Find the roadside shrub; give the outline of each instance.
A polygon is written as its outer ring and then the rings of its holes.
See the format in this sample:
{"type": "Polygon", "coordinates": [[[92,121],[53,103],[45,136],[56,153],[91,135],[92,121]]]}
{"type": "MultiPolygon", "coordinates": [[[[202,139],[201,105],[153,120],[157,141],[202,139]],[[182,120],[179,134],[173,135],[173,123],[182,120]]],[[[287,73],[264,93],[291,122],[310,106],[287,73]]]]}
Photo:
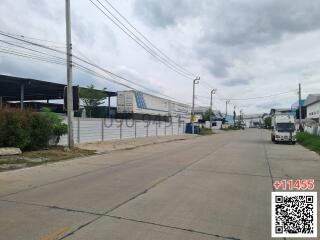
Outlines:
{"type": "Polygon", "coordinates": [[[53,126],[50,121],[48,117],[45,115],[37,113],[32,113],[34,114],[31,114],[29,119],[30,123],[30,137],[32,141],[30,145],[27,147],[31,150],[34,150],[43,148],[48,146],[48,143],[50,139],[53,135],[53,126]]]}
{"type": "Polygon", "coordinates": [[[209,128],[202,127],[204,128],[200,128],[199,136],[200,135],[209,135],[213,134],[212,130],[209,128]]]}
{"type": "Polygon", "coordinates": [[[7,110],[5,111],[0,111],[0,147],[17,147],[23,150],[35,150],[47,147],[50,139],[51,138],[56,135],[59,136],[65,133],[66,129],[66,125],[62,123],[62,118],[61,120],[56,118],[51,113],[40,113],[28,111],[7,110]]]}
{"type": "Polygon", "coordinates": [[[229,130],[240,130],[240,128],[238,126],[230,125],[226,128],[222,128],[222,130],[228,131],[229,130]]]}
{"type": "Polygon", "coordinates": [[[1,112],[0,115],[1,122],[0,127],[0,146],[3,147],[17,147],[21,149],[24,149],[28,147],[31,143],[31,139],[30,137],[28,123],[26,114],[21,113],[17,112],[1,112]]]}
{"type": "Polygon", "coordinates": [[[299,143],[309,149],[316,152],[320,153],[320,136],[313,135],[305,132],[301,132],[297,134],[297,139],[298,143],[299,143]]]}
{"type": "Polygon", "coordinates": [[[46,116],[49,120],[51,127],[52,125],[53,135],[57,137],[56,141],[56,145],[59,141],[61,135],[67,134],[68,131],[67,124],[63,123],[63,119],[57,114],[53,112],[51,112],[49,108],[42,108],[41,110],[42,114],[46,116]]]}

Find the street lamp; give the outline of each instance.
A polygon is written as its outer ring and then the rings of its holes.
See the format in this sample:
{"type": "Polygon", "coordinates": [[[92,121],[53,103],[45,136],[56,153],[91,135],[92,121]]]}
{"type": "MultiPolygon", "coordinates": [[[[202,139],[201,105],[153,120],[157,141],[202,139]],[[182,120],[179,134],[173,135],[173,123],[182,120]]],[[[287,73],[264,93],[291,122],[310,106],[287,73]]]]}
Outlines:
{"type": "Polygon", "coordinates": [[[211,116],[213,112],[212,107],[212,98],[214,93],[215,95],[216,89],[212,89],[211,91],[211,95],[210,108],[211,112],[210,110],[210,129],[212,129],[212,116],[211,116]]]}
{"type": "Polygon", "coordinates": [[[199,83],[200,79],[200,77],[198,77],[194,79],[193,82],[193,91],[192,106],[192,113],[191,117],[192,129],[192,134],[194,134],[194,109],[195,93],[195,85],[199,83]]]}

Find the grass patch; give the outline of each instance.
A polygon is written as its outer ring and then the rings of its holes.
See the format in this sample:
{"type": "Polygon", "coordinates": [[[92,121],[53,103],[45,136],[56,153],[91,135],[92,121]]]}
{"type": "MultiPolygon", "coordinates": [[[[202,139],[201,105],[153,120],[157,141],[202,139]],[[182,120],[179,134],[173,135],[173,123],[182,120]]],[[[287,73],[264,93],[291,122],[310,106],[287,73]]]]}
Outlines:
{"type": "Polygon", "coordinates": [[[199,136],[200,135],[209,135],[213,134],[212,130],[209,128],[200,128],[199,136]]]}
{"type": "Polygon", "coordinates": [[[320,136],[316,136],[308,133],[301,132],[297,134],[297,139],[298,143],[299,143],[305,147],[320,154],[320,136]]]}
{"type": "Polygon", "coordinates": [[[10,170],[39,165],[64,160],[80,157],[88,156],[93,154],[96,152],[93,150],[86,150],[75,148],[71,150],[67,150],[63,147],[51,147],[45,150],[29,151],[24,152],[20,155],[6,156],[0,156],[0,172],[10,170]]]}
{"type": "Polygon", "coordinates": [[[226,131],[233,130],[240,130],[240,128],[236,126],[231,125],[226,128],[222,128],[222,130],[226,131]]]}

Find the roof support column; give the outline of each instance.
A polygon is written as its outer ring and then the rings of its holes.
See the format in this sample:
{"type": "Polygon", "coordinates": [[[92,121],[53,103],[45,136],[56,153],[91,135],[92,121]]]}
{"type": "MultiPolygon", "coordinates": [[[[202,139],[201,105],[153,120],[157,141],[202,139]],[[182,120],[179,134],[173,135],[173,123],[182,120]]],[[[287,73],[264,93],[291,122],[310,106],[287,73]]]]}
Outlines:
{"type": "Polygon", "coordinates": [[[24,99],[25,85],[23,84],[21,84],[20,89],[20,107],[22,111],[24,108],[24,99]]]}

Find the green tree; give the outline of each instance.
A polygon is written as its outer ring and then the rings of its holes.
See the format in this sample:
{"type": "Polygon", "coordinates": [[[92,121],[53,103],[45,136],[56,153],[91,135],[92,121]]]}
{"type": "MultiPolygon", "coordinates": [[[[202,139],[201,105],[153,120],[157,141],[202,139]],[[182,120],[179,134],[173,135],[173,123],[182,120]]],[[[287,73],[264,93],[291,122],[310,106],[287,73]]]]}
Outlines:
{"type": "Polygon", "coordinates": [[[61,136],[68,133],[68,131],[67,124],[63,123],[63,118],[58,115],[57,113],[51,112],[52,111],[48,108],[45,108],[45,107],[41,109],[42,114],[46,116],[48,119],[53,129],[53,135],[57,138],[56,141],[56,145],[59,141],[61,136]]]}
{"type": "Polygon", "coordinates": [[[271,128],[271,124],[272,125],[271,123],[272,121],[271,117],[267,117],[264,119],[264,123],[267,128],[271,128]]]}
{"type": "Polygon", "coordinates": [[[98,106],[104,103],[104,100],[108,97],[107,93],[103,92],[107,89],[105,88],[101,90],[98,90],[94,88],[94,85],[90,84],[92,85],[87,86],[87,88],[80,88],[80,99],[84,102],[86,111],[88,116],[91,116],[91,112],[97,108],[97,106],[98,106]]]}

